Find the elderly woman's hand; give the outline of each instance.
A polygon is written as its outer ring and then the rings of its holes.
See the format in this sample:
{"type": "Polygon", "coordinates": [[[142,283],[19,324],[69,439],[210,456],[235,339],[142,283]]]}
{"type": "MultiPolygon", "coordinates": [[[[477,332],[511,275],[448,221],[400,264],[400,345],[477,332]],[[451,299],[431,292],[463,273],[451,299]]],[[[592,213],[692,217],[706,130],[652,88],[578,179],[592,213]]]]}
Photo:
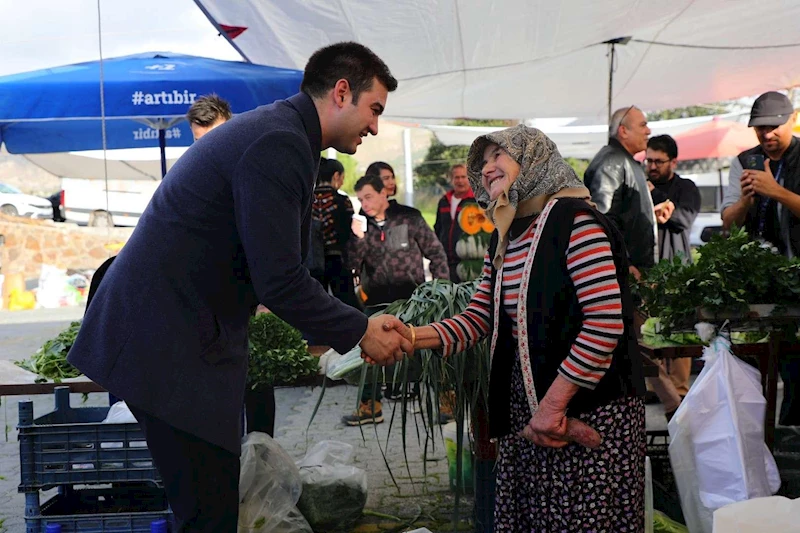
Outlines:
{"type": "Polygon", "coordinates": [[[554,409],[545,404],[540,405],[527,425],[519,435],[539,446],[558,448],[565,447],[569,442],[574,442],[589,448],[595,448],[599,446],[602,440],[598,432],[582,421],[572,418],[567,418],[565,411],[554,409]]]}

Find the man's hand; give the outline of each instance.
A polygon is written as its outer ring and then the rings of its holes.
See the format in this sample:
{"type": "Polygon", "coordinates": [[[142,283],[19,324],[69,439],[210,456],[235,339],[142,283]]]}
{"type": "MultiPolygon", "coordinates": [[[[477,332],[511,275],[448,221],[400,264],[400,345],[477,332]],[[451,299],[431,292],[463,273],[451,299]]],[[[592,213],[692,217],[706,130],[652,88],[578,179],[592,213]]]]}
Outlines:
{"type": "Polygon", "coordinates": [[[652,181],[648,180],[647,181],[648,190],[651,192],[653,191],[655,187],[652,181]]]}
{"type": "Polygon", "coordinates": [[[351,231],[356,237],[360,239],[364,238],[365,234],[361,221],[356,219],[352,219],[351,224],[351,231]]]}
{"type": "Polygon", "coordinates": [[[641,273],[637,267],[630,265],[629,268],[629,273],[634,276],[634,277],[636,281],[640,281],[641,277],[641,273]]]}
{"type": "Polygon", "coordinates": [[[665,224],[671,217],[674,212],[675,208],[675,204],[668,200],[654,206],[654,211],[656,218],[657,222],[661,224],[665,224]]]}
{"type": "Polygon", "coordinates": [[[783,187],[777,183],[772,173],[769,165],[767,164],[764,171],[748,169],[743,171],[741,178],[742,197],[752,197],[754,193],[774,199],[775,199],[781,194],[783,187]]]}
{"type": "Polygon", "coordinates": [[[411,353],[413,349],[409,340],[410,335],[406,333],[407,327],[396,317],[389,315],[380,315],[369,319],[367,330],[360,344],[362,351],[362,357],[368,364],[377,364],[383,366],[390,365],[403,359],[406,353],[411,353]]]}

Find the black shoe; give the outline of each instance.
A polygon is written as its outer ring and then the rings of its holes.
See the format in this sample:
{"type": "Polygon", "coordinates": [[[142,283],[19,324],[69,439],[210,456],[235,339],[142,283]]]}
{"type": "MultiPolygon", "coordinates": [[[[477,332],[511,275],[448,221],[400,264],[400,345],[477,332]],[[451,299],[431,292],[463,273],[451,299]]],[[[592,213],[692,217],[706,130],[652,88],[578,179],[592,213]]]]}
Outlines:
{"type": "Polygon", "coordinates": [[[660,400],[658,396],[655,392],[647,390],[645,394],[644,399],[646,405],[651,405],[660,403],[660,400]]]}

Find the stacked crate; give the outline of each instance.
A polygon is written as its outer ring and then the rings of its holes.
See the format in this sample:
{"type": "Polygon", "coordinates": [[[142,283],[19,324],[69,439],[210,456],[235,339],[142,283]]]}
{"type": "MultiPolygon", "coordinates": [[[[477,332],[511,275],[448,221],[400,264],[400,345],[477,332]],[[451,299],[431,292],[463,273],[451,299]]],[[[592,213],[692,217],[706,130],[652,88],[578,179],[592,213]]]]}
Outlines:
{"type": "Polygon", "coordinates": [[[32,401],[19,403],[19,431],[21,478],[19,492],[26,494],[26,533],[46,533],[48,526],[60,524],[62,533],[80,532],[85,533],[149,533],[153,522],[165,519],[170,523],[171,517],[165,494],[142,432],[137,423],[104,423],[109,407],[71,408],[68,387],[56,387],[55,392],[55,411],[34,420],[32,401]],[[41,491],[57,488],[59,493],[41,504],[41,491]]]}

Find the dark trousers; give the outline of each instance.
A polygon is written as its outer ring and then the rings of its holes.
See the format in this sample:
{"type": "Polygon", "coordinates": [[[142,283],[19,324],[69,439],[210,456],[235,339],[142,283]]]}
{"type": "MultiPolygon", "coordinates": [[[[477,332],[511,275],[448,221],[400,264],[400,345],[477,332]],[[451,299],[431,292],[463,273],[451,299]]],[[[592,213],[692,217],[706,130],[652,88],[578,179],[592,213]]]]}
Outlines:
{"type": "Polygon", "coordinates": [[[270,437],[274,437],[275,413],[276,409],[274,387],[269,385],[258,387],[254,390],[248,385],[245,392],[245,433],[258,432],[267,433],[270,437]]]}
{"type": "Polygon", "coordinates": [[[789,426],[800,426],[800,392],[798,389],[800,386],[800,354],[793,353],[783,355],[779,363],[780,374],[784,384],[783,395],[783,401],[780,409],[779,418],[779,424],[789,426]]]}
{"type": "Polygon", "coordinates": [[[323,276],[314,276],[322,285],[325,290],[330,290],[334,297],[335,297],[344,303],[358,309],[362,309],[355,295],[352,274],[344,265],[343,257],[340,255],[325,255],[325,270],[323,276]]]}
{"type": "Polygon", "coordinates": [[[236,532],[238,520],[238,489],[240,466],[239,456],[188,433],[182,431],[134,407],[129,406],[144,432],[150,452],[162,478],[169,503],[174,514],[175,524],[174,533],[207,533],[236,532]]]}

